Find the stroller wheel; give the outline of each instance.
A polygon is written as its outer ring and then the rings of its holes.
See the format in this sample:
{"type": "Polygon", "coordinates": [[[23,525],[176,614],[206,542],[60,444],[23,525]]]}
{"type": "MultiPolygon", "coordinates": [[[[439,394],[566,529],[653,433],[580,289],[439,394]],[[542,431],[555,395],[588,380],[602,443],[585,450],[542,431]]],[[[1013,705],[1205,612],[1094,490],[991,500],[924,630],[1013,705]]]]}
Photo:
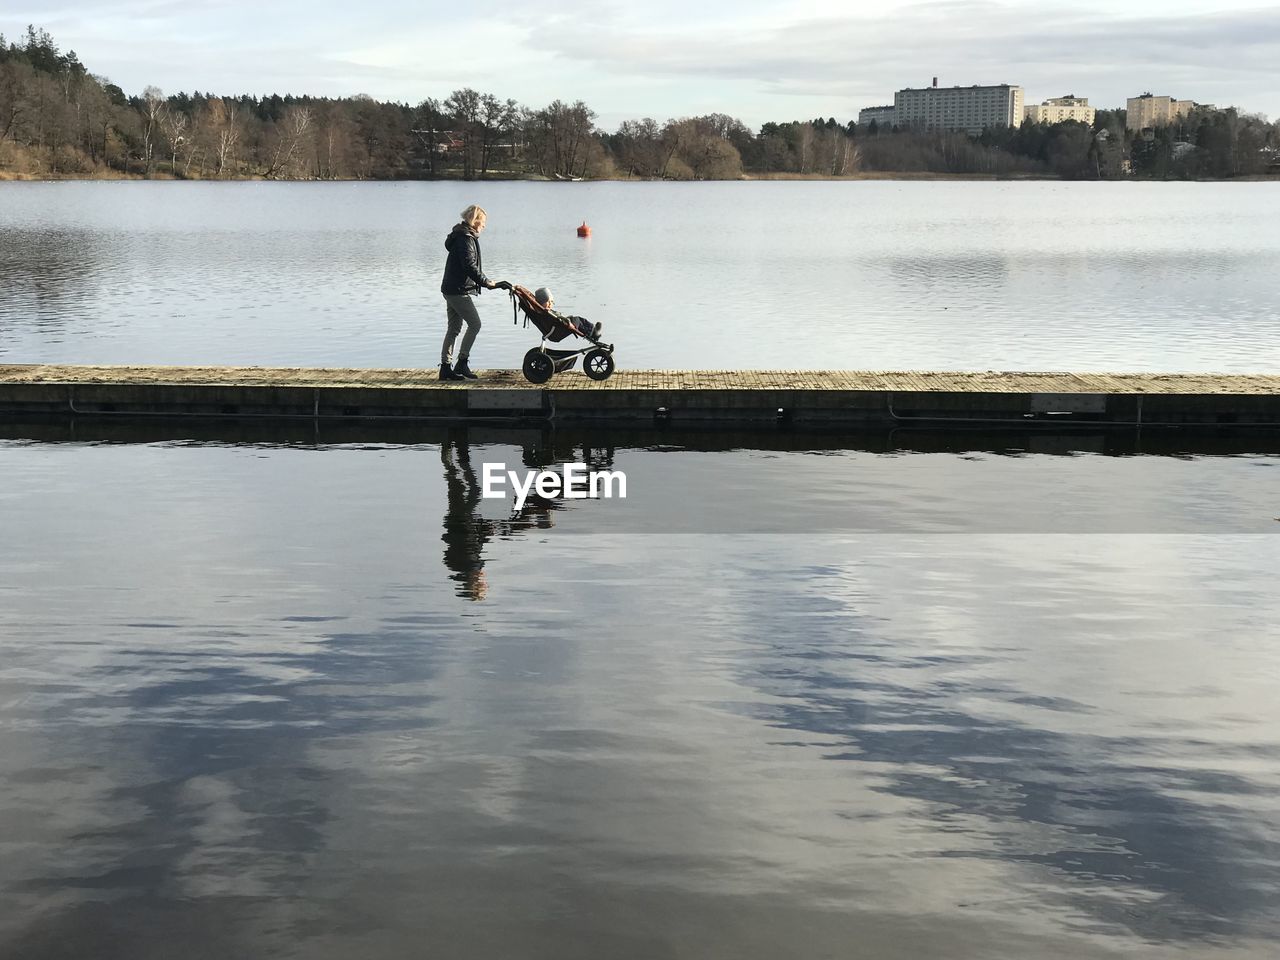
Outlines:
{"type": "Polygon", "coordinates": [[[602,349],[595,349],[586,354],[584,358],[584,371],[589,378],[599,381],[607,379],[615,369],[615,364],[610,352],[602,349]]]}
{"type": "Polygon", "coordinates": [[[539,384],[547,382],[554,373],[554,363],[541,349],[533,348],[526,353],[523,363],[523,372],[526,379],[532,383],[539,384]]]}

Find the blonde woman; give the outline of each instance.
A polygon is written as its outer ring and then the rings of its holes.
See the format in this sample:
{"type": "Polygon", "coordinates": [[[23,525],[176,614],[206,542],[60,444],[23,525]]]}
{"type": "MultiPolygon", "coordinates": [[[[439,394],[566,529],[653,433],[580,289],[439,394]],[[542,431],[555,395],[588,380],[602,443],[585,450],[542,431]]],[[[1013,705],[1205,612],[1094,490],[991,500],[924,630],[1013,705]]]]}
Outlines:
{"type": "Polygon", "coordinates": [[[505,281],[494,283],[483,273],[479,237],[487,222],[487,214],[483,208],[473,204],[462,210],[460,222],[455,225],[445,241],[445,247],[448,252],[441,288],[446,304],[447,328],[442,347],[439,380],[477,379],[468,362],[470,352],[482,324],[472,297],[483,290],[510,286],[505,281]],[[454,345],[464,323],[467,329],[460,345],[456,365],[452,360],[454,345]]]}

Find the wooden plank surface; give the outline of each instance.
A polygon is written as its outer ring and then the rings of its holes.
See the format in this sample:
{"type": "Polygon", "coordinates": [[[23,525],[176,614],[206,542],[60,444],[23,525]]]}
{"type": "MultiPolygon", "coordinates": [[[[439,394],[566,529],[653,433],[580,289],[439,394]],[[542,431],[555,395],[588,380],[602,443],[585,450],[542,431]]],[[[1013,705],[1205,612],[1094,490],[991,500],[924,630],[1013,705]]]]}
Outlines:
{"type": "MultiPolygon", "coordinates": [[[[989,371],[914,371],[750,370],[738,371],[620,370],[605,382],[594,382],[577,370],[557,375],[542,387],[559,391],[691,390],[810,391],[997,393],[1224,395],[1280,395],[1280,374],[1192,374],[989,371]]],[[[485,370],[477,382],[440,383],[433,369],[374,369],[269,367],[0,364],[0,384],[149,384],[303,387],[375,387],[465,390],[474,386],[487,388],[536,389],[516,370],[485,370]]]]}

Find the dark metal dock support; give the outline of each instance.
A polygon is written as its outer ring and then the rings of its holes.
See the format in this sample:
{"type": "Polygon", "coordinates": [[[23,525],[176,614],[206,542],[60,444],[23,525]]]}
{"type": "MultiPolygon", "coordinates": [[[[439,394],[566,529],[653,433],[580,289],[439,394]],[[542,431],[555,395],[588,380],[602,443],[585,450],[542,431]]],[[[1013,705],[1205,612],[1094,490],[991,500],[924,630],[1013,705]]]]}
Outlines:
{"type": "Polygon", "coordinates": [[[1112,374],[997,372],[782,371],[623,371],[600,383],[576,374],[559,375],[540,387],[528,383],[514,370],[483,371],[479,381],[441,384],[430,370],[299,368],[27,365],[0,365],[0,417],[47,414],[319,419],[496,420],[823,425],[1093,425],[1123,427],[1280,427],[1280,374],[1112,374]]]}

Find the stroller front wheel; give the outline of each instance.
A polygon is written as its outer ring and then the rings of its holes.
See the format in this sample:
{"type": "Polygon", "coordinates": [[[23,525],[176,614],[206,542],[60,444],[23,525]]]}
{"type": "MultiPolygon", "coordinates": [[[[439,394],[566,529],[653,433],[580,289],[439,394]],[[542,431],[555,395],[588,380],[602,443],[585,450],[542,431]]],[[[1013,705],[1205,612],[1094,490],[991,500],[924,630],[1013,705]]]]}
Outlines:
{"type": "Polygon", "coordinates": [[[532,383],[539,384],[547,382],[554,373],[554,364],[550,357],[539,348],[532,348],[526,353],[523,363],[523,372],[526,379],[532,383]]]}
{"type": "Polygon", "coordinates": [[[610,352],[602,349],[595,349],[586,354],[583,365],[585,374],[593,380],[602,381],[608,378],[614,370],[615,364],[610,352]]]}

